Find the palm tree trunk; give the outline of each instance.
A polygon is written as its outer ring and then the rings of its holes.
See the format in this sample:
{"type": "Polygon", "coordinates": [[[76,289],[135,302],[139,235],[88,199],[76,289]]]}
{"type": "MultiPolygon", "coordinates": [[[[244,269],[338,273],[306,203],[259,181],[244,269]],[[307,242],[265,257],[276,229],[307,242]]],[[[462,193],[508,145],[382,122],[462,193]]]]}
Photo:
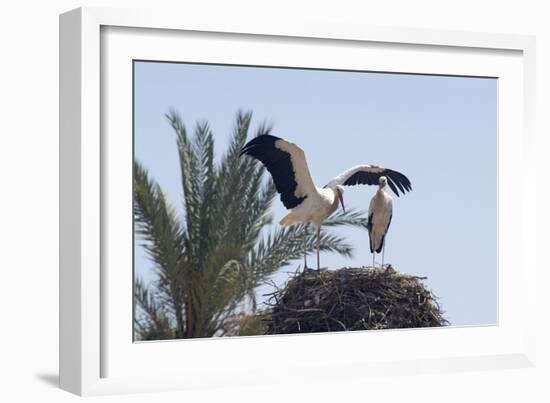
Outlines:
{"type": "Polygon", "coordinates": [[[192,301],[192,296],[190,295],[186,304],[186,320],[187,318],[186,324],[187,322],[186,331],[186,336],[187,338],[191,338],[193,337],[194,329],[194,315],[192,301]]]}
{"type": "Polygon", "coordinates": [[[182,313],[183,308],[181,303],[179,299],[175,300],[174,308],[176,320],[176,338],[183,338],[185,335],[185,328],[184,324],[183,311],[182,313]]]}

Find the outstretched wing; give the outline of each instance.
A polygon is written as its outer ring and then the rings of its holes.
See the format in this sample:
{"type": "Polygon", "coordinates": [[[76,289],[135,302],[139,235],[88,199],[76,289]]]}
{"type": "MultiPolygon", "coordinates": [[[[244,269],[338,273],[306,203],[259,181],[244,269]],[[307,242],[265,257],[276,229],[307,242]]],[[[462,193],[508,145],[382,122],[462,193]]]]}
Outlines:
{"type": "Polygon", "coordinates": [[[316,189],[311,177],[307,164],[304,151],[297,145],[272,135],[261,135],[248,142],[242,149],[241,154],[252,156],[262,162],[271,175],[282,202],[287,209],[294,208],[303,202],[316,189]]]}
{"type": "Polygon", "coordinates": [[[347,186],[351,186],[359,184],[368,185],[378,185],[380,176],[386,176],[389,186],[394,193],[399,197],[399,190],[403,193],[413,190],[410,180],[400,172],[385,168],[372,165],[358,165],[342,173],[329,182],[328,186],[342,185],[347,186]]]}

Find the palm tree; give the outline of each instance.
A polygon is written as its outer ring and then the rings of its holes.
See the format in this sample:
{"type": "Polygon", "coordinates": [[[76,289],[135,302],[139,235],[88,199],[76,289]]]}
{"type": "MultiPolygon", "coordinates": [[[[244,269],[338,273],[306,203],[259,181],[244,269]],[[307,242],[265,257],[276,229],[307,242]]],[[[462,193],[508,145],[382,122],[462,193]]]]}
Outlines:
{"type": "MultiPolygon", "coordinates": [[[[198,123],[191,138],[178,113],[171,111],[166,116],[176,134],[183,193],[184,218],[180,218],[175,209],[167,200],[161,188],[138,161],[134,161],[134,213],[136,232],[154,266],[156,280],[147,287],[139,278],[135,282],[135,337],[140,340],[219,336],[235,333],[235,329],[229,330],[237,317],[254,312],[256,308],[255,289],[269,279],[279,269],[300,258],[303,251],[302,226],[270,228],[272,222],[271,207],[276,191],[271,179],[264,178],[264,167],[252,158],[239,158],[240,151],[247,139],[253,113],[238,112],[229,147],[217,165],[214,160],[214,137],[207,122],[198,123]]],[[[352,248],[343,238],[329,231],[331,227],[350,225],[366,228],[367,219],[362,212],[349,211],[334,216],[327,221],[321,237],[321,250],[332,252],[348,257],[352,255],[352,248]]],[[[268,124],[261,124],[254,135],[269,134],[272,129],[268,124]]],[[[308,253],[313,251],[314,239],[312,234],[307,243],[308,253]]]]}

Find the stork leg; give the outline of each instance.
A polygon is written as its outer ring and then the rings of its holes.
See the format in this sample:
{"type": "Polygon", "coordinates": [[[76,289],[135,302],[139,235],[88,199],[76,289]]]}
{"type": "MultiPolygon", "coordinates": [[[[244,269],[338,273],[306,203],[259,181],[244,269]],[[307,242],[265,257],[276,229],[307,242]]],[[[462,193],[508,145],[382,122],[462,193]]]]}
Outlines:
{"type": "Polygon", "coordinates": [[[372,262],[372,267],[375,268],[375,252],[372,252],[373,261],[372,262]]]}
{"type": "Polygon", "coordinates": [[[304,270],[308,269],[307,268],[307,239],[308,233],[307,228],[307,224],[305,224],[304,227],[304,270]]]}
{"type": "Polygon", "coordinates": [[[382,251],[382,266],[381,266],[383,269],[384,265],[384,257],[385,247],[385,243],[384,243],[382,251]]]}
{"type": "Polygon", "coordinates": [[[317,227],[317,246],[316,244],[317,252],[317,269],[319,272],[320,268],[320,227],[321,226],[317,227]]]}

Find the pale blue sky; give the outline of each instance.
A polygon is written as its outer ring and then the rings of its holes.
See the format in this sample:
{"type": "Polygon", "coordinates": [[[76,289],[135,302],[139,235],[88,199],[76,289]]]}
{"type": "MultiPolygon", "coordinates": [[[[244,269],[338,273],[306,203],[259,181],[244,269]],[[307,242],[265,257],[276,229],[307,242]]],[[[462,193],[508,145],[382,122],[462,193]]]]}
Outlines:
{"type": "MultiPolygon", "coordinates": [[[[438,297],[447,317],[453,325],[476,325],[497,323],[497,235],[496,220],[497,148],[497,79],[246,67],[143,62],[135,62],[135,156],[160,184],[173,204],[181,210],[181,191],[175,136],[164,115],[171,107],[180,112],[188,128],[192,128],[197,120],[208,120],[215,135],[217,157],[224,152],[232,131],[236,112],[240,109],[253,111],[253,128],[266,119],[274,124],[273,134],[299,144],[305,151],[314,181],[321,186],[345,169],[360,163],[375,164],[401,171],[411,179],[414,191],[394,200],[394,214],[386,245],[386,263],[392,263],[397,270],[415,275],[428,277],[426,283],[438,297]]],[[[356,248],[353,259],[347,259],[334,254],[321,254],[321,266],[335,267],[368,265],[372,261],[366,232],[352,228],[339,230],[356,248]]],[[[366,209],[376,187],[347,187],[344,197],[347,208],[366,209]]],[[[134,270],[147,281],[152,278],[152,266],[137,240],[134,270]]],[[[287,213],[277,198],[273,207],[275,223],[287,213]]],[[[277,275],[277,281],[284,281],[285,275],[277,275]]],[[[315,264],[313,255],[308,263],[315,264]]]]}

